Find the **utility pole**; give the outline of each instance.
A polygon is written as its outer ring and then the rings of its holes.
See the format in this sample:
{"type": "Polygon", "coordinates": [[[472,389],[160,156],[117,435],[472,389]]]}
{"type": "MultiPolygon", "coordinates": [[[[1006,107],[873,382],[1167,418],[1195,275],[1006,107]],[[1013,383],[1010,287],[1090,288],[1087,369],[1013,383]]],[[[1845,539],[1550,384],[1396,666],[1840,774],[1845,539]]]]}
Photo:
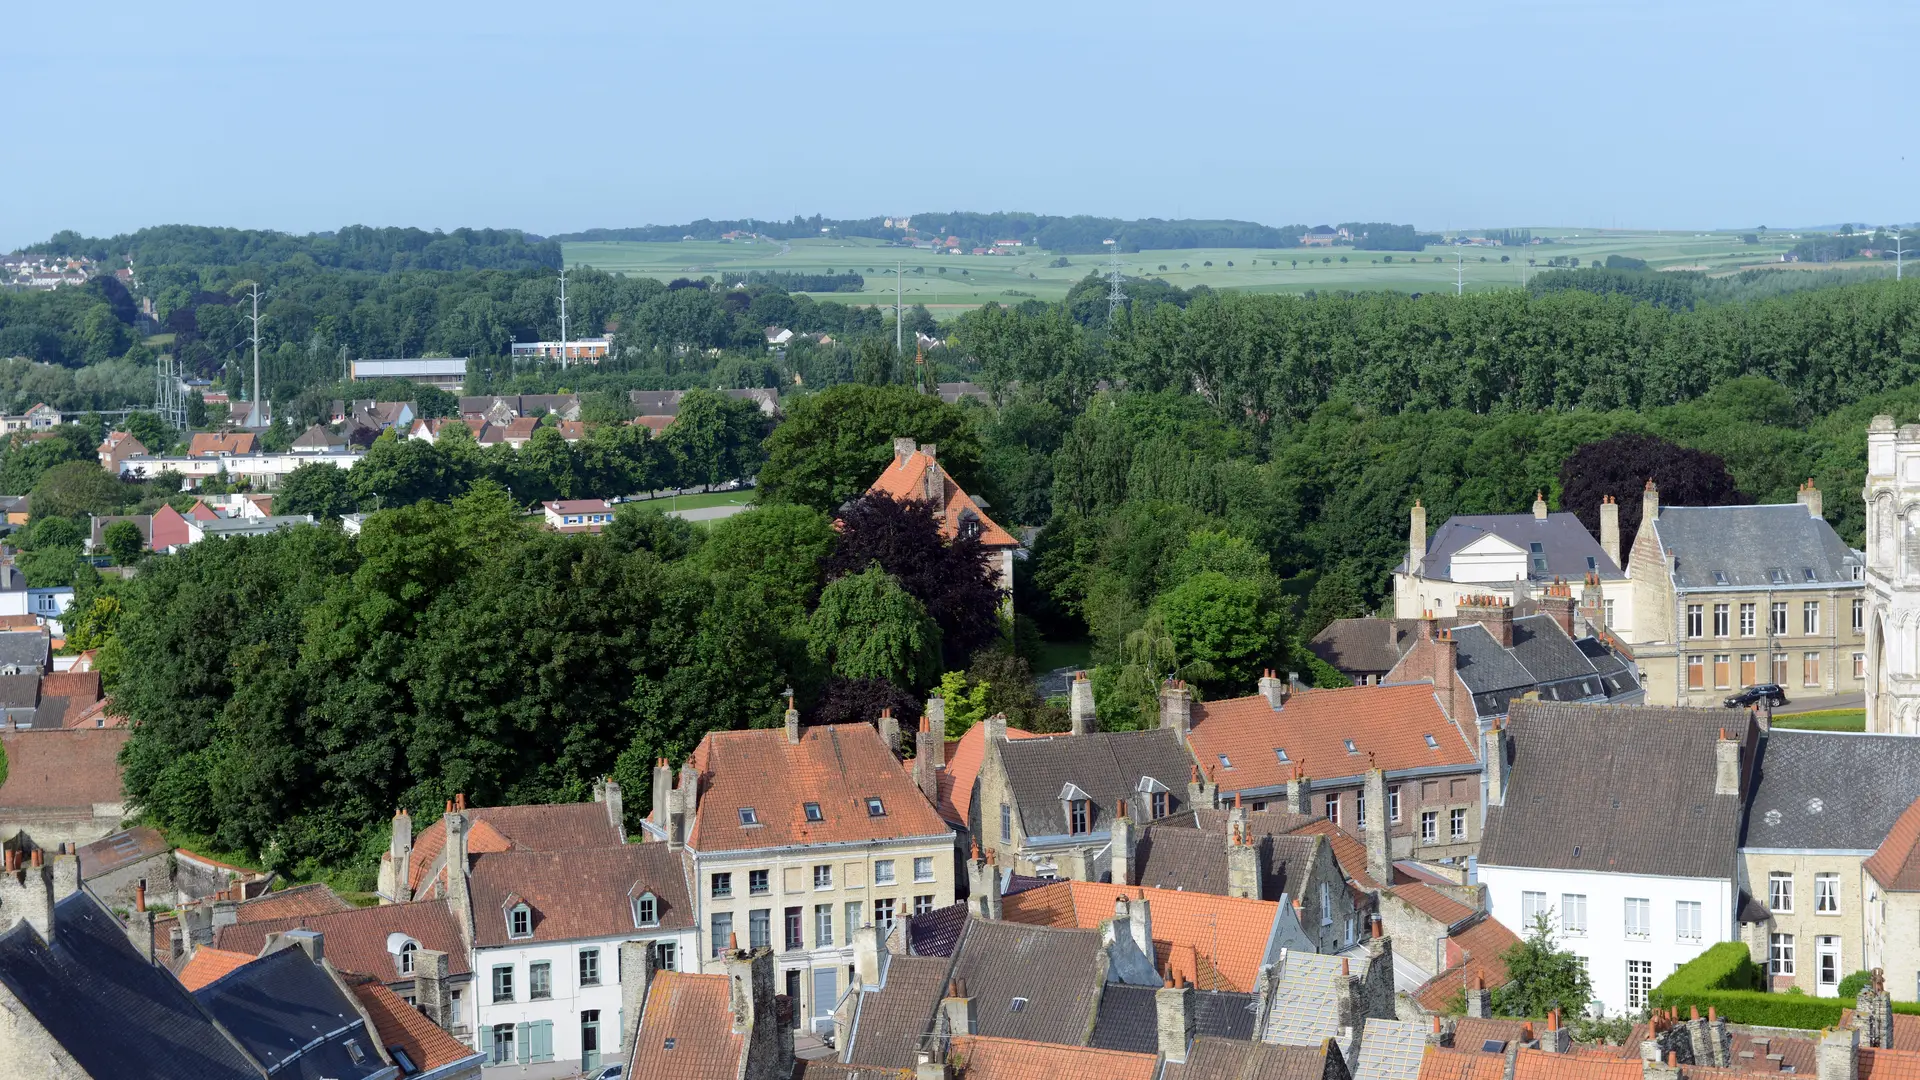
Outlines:
{"type": "Polygon", "coordinates": [[[903,318],[902,287],[903,263],[897,261],[896,268],[896,306],[895,310],[896,322],[896,355],[903,355],[903,318]]]}
{"type": "Polygon", "coordinates": [[[1895,230],[1896,274],[1896,281],[1901,280],[1903,268],[1904,245],[1904,237],[1899,235],[1900,230],[1896,225],[1895,230]]]}
{"type": "Polygon", "coordinates": [[[1119,258],[1119,247],[1116,240],[1110,238],[1103,242],[1109,247],[1109,264],[1107,276],[1109,283],[1109,313],[1108,326],[1111,327],[1117,313],[1124,304],[1127,298],[1122,288],[1123,278],[1119,258]]]}
{"type": "Polygon", "coordinates": [[[1456,275],[1456,296],[1462,295],[1464,290],[1464,255],[1456,251],[1457,264],[1456,275]]]}
{"type": "Polygon", "coordinates": [[[249,340],[252,346],[253,376],[250,392],[253,407],[250,416],[249,426],[257,428],[264,427],[263,401],[261,393],[260,347],[259,325],[260,321],[259,306],[259,290],[257,282],[251,285],[252,314],[250,318],[251,332],[249,340]]]}
{"type": "Polygon", "coordinates": [[[567,271],[564,266],[559,275],[559,298],[560,352],[560,362],[563,369],[568,365],[568,351],[567,347],[568,331],[567,298],[566,291],[567,271]]]}

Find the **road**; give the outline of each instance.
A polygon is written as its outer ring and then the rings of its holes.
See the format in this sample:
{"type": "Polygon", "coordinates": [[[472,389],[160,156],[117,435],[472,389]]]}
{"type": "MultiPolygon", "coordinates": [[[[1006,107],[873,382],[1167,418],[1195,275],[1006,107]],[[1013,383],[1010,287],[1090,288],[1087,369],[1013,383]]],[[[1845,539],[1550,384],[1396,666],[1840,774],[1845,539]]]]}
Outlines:
{"type": "Polygon", "coordinates": [[[1854,693],[1840,695],[1791,699],[1787,706],[1772,710],[1775,715],[1782,715],[1821,711],[1864,708],[1864,693],[1854,693]]]}
{"type": "Polygon", "coordinates": [[[736,504],[681,510],[671,510],[665,511],[666,516],[673,516],[689,521],[717,520],[735,515],[751,508],[744,504],[736,504]]]}

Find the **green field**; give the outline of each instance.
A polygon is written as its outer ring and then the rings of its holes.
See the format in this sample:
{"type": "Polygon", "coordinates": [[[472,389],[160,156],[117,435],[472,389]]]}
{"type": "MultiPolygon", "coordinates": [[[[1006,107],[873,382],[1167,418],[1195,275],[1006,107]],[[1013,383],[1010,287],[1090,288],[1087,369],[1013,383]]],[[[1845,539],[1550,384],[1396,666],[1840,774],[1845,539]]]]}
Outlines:
{"type": "MultiPolygon", "coordinates": [[[[1197,286],[1265,292],[1303,292],[1309,290],[1453,291],[1464,258],[1465,289],[1475,291],[1517,287],[1555,256],[1577,257],[1583,264],[1615,254],[1646,260],[1654,268],[1730,273],[1755,266],[1781,266],[1778,257],[1796,241],[1792,233],[1767,234],[1759,244],[1743,244],[1740,234],[1580,229],[1534,229],[1535,237],[1550,237],[1554,243],[1512,248],[1435,246],[1418,253],[1360,251],[1352,248],[1184,249],[1124,254],[1122,272],[1131,277],[1156,277],[1183,288],[1197,286]]],[[[924,303],[936,317],[950,317],[985,302],[1015,303],[1030,297],[1056,301],[1090,271],[1103,271],[1106,259],[1099,255],[1067,255],[1068,267],[1052,267],[1057,253],[1023,248],[1018,256],[945,255],[854,238],[797,240],[790,242],[577,242],[564,245],[566,263],[662,279],[711,276],[721,280],[750,271],[857,271],[867,279],[864,293],[815,294],[817,298],[852,303],[891,303],[895,295],[893,267],[902,266],[902,296],[907,304],[924,303]]]]}
{"type": "Polygon", "coordinates": [[[755,493],[753,489],[745,488],[738,490],[663,497],[649,500],[636,500],[642,504],[655,507],[663,511],[700,509],[721,506],[750,505],[755,493]]]}
{"type": "Polygon", "coordinates": [[[1771,719],[1774,727],[1810,730],[1864,732],[1864,709],[1837,709],[1795,714],[1776,715],[1771,719]]]}

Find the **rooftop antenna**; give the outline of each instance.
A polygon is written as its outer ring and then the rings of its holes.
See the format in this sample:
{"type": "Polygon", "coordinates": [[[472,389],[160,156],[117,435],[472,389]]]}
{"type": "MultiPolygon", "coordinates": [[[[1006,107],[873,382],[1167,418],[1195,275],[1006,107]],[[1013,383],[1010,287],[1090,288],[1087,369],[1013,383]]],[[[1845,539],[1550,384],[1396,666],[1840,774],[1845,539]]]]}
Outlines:
{"type": "Polygon", "coordinates": [[[568,331],[568,319],[566,305],[567,299],[566,292],[567,270],[564,266],[559,274],[559,309],[560,341],[560,357],[561,367],[566,368],[568,361],[568,351],[567,347],[568,331]]]}
{"type": "Polygon", "coordinates": [[[1108,325],[1112,325],[1116,314],[1124,304],[1127,298],[1121,287],[1124,279],[1121,269],[1119,257],[1120,249],[1115,239],[1110,238],[1104,241],[1109,250],[1109,263],[1107,277],[1109,284],[1108,298],[1109,302],[1108,325]]]}

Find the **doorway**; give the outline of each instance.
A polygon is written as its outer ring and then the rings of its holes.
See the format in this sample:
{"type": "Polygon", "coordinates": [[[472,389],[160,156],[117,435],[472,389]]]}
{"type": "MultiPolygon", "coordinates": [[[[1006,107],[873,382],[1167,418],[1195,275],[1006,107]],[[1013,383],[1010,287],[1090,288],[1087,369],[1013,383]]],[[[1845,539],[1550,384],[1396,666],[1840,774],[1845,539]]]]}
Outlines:
{"type": "Polygon", "coordinates": [[[1837,997],[1841,977],[1840,938],[1836,936],[1818,936],[1816,940],[1816,997],[1837,997]]]}
{"type": "Polygon", "coordinates": [[[583,1072],[592,1072],[601,1065],[599,1010],[586,1010],[581,1013],[581,1046],[582,1050],[581,1067],[583,1072]]]}
{"type": "Polygon", "coordinates": [[[817,1034],[821,1029],[823,1021],[827,1029],[831,1031],[833,1011],[838,1003],[837,980],[837,969],[831,966],[813,969],[813,1000],[812,1004],[813,1028],[817,1034]]]}
{"type": "Polygon", "coordinates": [[[785,993],[789,1000],[790,1026],[796,1029],[800,1029],[803,1012],[801,994],[801,969],[790,969],[785,972],[785,993]]]}

